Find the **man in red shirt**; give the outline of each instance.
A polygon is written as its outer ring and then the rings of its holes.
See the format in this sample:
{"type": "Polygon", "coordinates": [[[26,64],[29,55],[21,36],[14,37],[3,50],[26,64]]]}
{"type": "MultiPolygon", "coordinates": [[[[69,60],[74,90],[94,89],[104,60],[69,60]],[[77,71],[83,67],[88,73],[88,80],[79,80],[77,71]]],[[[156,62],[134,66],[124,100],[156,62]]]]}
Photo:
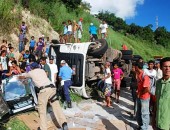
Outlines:
{"type": "Polygon", "coordinates": [[[150,93],[149,94],[150,86],[150,80],[148,76],[144,74],[144,71],[142,70],[143,66],[143,63],[141,62],[137,62],[135,68],[136,68],[137,76],[138,87],[137,90],[137,106],[136,104],[137,108],[136,115],[137,122],[139,126],[139,130],[147,130],[149,125],[150,120],[149,113],[149,109],[150,93]]]}

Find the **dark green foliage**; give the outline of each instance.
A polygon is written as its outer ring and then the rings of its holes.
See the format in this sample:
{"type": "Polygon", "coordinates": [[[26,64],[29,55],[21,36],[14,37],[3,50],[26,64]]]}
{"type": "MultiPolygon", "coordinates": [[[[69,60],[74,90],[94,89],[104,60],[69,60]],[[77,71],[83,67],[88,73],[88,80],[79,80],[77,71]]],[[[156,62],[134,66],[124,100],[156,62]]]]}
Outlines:
{"type": "Polygon", "coordinates": [[[139,26],[133,23],[129,25],[127,25],[125,21],[123,19],[119,18],[116,17],[113,13],[109,13],[108,11],[104,12],[100,12],[97,16],[99,19],[104,20],[110,25],[111,25],[112,29],[116,31],[119,31],[133,35],[138,38],[142,40],[145,40],[152,43],[156,43],[165,47],[167,47],[169,45],[170,41],[170,32],[167,31],[165,27],[160,27],[154,32],[152,29],[153,25],[150,24],[144,27],[139,26]]]}
{"type": "Polygon", "coordinates": [[[77,8],[79,8],[77,7],[81,4],[81,0],[61,0],[65,5],[71,9],[73,9],[73,10],[77,8]]]}

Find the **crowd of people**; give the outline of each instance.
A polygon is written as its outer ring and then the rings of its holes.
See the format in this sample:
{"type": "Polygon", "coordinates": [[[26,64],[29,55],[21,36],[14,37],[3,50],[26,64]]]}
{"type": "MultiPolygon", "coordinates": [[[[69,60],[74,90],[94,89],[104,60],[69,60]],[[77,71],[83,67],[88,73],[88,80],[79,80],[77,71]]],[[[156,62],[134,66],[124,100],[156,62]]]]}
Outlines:
{"type": "MultiPolygon", "coordinates": [[[[58,67],[54,61],[55,60],[53,56],[49,56],[49,50],[51,43],[49,37],[45,37],[43,34],[37,41],[33,35],[28,41],[27,37],[26,37],[28,29],[23,21],[20,27],[20,34],[18,35],[19,45],[18,49],[20,54],[17,60],[16,56],[14,52],[15,48],[9,43],[7,43],[7,40],[3,40],[0,50],[1,54],[0,55],[0,80],[7,78],[14,75],[21,75],[19,74],[24,73],[20,78],[31,77],[36,86],[39,90],[38,95],[38,102],[39,106],[38,110],[40,115],[40,130],[47,130],[46,117],[46,110],[47,102],[51,101],[50,102],[54,111],[56,117],[60,125],[64,130],[68,130],[67,123],[66,119],[61,109],[58,101],[55,96],[56,94],[56,87],[57,79],[60,79],[61,84],[63,87],[64,98],[67,103],[68,108],[71,108],[71,100],[69,92],[69,88],[72,83],[71,78],[74,73],[72,69],[68,66],[65,60],[60,61],[61,65],[60,70],[58,70],[58,67]],[[29,48],[27,51],[24,45],[29,41],[29,48]]],[[[167,57],[162,59],[161,61],[149,61],[146,65],[141,58],[138,62],[133,63],[132,68],[130,75],[131,79],[131,84],[130,86],[134,103],[134,115],[136,118],[140,130],[147,130],[150,122],[150,115],[152,115],[152,125],[154,130],[170,130],[170,113],[168,109],[170,108],[170,58],[167,57]]],[[[112,67],[111,66],[110,62],[105,62],[105,71],[103,80],[105,84],[105,89],[104,91],[106,106],[109,107],[111,106],[111,96],[114,89],[115,95],[115,102],[119,104],[119,98],[121,89],[120,87],[124,74],[118,63],[113,63],[112,67]]],[[[64,22],[63,23],[64,28],[63,32],[60,36],[60,43],[77,42],[81,42],[83,31],[82,17],[80,18],[78,23],[75,21],[68,20],[68,23],[64,22]]],[[[92,22],[89,27],[90,41],[96,40],[98,37],[98,29],[92,22]]],[[[108,34],[108,26],[104,20],[99,27],[101,38],[105,39],[108,34]]],[[[123,50],[127,50],[127,46],[122,45],[123,50]]]]}
{"type": "MultiPolygon", "coordinates": [[[[169,130],[170,128],[170,114],[169,110],[170,100],[170,86],[169,88],[170,82],[169,83],[170,75],[170,57],[167,57],[160,60],[155,61],[151,60],[145,64],[142,58],[139,59],[139,61],[133,63],[131,73],[130,71],[131,82],[130,86],[133,102],[134,100],[134,112],[133,116],[137,121],[139,128],[137,129],[142,130],[148,130],[149,125],[151,121],[151,123],[154,130],[169,130]]],[[[110,107],[112,102],[110,97],[111,97],[113,90],[115,91],[115,97],[116,103],[119,103],[120,85],[123,78],[123,71],[118,67],[118,63],[113,63],[113,67],[112,67],[111,67],[109,62],[108,61],[105,65],[105,76],[103,79],[104,82],[106,87],[104,91],[106,106],[110,107]],[[113,68],[111,72],[110,68],[113,68]]]]}
{"type": "MultiPolygon", "coordinates": [[[[80,18],[78,22],[77,23],[74,19],[73,21],[69,20],[66,22],[61,23],[63,24],[63,33],[60,34],[60,43],[80,43],[83,35],[83,18],[80,18]]],[[[108,34],[108,26],[106,22],[104,21],[102,21],[101,25],[100,23],[99,29],[93,24],[95,23],[90,23],[89,30],[89,41],[94,41],[98,39],[98,34],[100,34],[102,39],[106,39],[106,38],[108,34]]]]}

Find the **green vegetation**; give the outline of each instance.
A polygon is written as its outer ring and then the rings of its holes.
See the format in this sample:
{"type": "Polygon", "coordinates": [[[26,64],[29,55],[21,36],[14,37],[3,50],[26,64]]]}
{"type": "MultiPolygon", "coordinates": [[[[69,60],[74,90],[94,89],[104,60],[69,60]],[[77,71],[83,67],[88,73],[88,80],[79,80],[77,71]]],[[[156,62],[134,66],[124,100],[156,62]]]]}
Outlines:
{"type": "Polygon", "coordinates": [[[78,103],[82,101],[82,97],[79,95],[75,93],[70,92],[72,93],[70,94],[72,102],[74,102],[78,103]]]}
{"type": "MultiPolygon", "coordinates": [[[[0,24],[0,32],[4,34],[10,33],[12,29],[17,27],[21,21],[20,16],[22,7],[28,7],[32,14],[42,18],[46,19],[59,34],[62,34],[63,30],[62,21],[74,20],[78,21],[80,17],[83,18],[83,35],[82,42],[86,42],[89,41],[89,34],[88,29],[91,22],[93,22],[98,28],[101,20],[91,15],[87,12],[91,6],[87,3],[82,3],[81,0],[72,0],[74,1],[66,0],[28,0],[24,6],[24,0],[0,0],[0,17],[1,15],[0,24]],[[76,1],[79,3],[75,6],[76,1]],[[14,1],[18,1],[15,4],[14,1]],[[67,6],[71,4],[71,6],[67,6]],[[74,6],[75,8],[71,7],[74,6]]],[[[145,27],[141,27],[134,24],[128,26],[122,19],[114,17],[114,14],[101,14],[101,13],[97,16],[101,19],[104,19],[111,25],[109,30],[109,34],[107,40],[110,45],[111,46],[116,49],[121,49],[122,42],[128,46],[128,48],[133,50],[135,54],[139,54],[146,60],[152,59],[154,55],[161,55],[166,56],[170,55],[169,48],[170,50],[169,41],[169,32],[163,27],[161,27],[154,32],[151,29],[151,24],[145,27]]],[[[38,28],[38,23],[36,19],[31,21],[33,21],[35,28],[38,28]]]]}
{"type": "Polygon", "coordinates": [[[11,34],[11,29],[12,31],[14,27],[15,29],[19,24],[21,20],[20,13],[21,13],[21,9],[20,6],[14,4],[14,0],[0,0],[0,32],[1,36],[4,36],[9,34],[10,32],[11,34]]]}
{"type": "Polygon", "coordinates": [[[1,127],[0,129],[3,130],[30,130],[24,123],[15,117],[16,118],[11,118],[9,122],[2,127],[4,128],[1,127]]]}

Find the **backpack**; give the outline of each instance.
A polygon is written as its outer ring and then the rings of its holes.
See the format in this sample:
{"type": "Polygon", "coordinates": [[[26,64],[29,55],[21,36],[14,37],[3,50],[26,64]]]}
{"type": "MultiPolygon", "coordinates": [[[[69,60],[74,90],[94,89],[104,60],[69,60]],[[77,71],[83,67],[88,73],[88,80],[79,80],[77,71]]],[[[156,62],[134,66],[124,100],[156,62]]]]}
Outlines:
{"type": "MultiPolygon", "coordinates": [[[[152,76],[147,75],[148,76],[150,80],[150,93],[151,95],[155,95],[156,87],[156,78],[152,76]]],[[[146,77],[146,74],[143,74],[143,79],[144,77],[145,75],[146,77]]]]}

